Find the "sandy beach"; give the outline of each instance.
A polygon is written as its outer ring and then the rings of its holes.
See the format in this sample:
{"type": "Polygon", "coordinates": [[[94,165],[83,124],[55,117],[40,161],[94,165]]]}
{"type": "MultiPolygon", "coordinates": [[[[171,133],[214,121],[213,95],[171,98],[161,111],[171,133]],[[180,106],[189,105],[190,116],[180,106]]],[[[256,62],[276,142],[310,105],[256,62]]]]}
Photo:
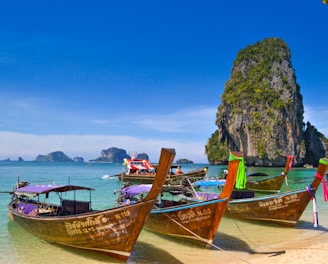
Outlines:
{"type": "MultiPolygon", "coordinates": [[[[254,225],[240,221],[236,221],[237,225],[231,235],[235,235],[241,239],[249,247],[244,247],[246,252],[237,252],[229,251],[221,252],[225,255],[229,255],[228,263],[238,263],[267,264],[276,263],[297,264],[314,263],[319,264],[327,263],[328,249],[328,232],[327,205],[322,200],[319,211],[319,223],[318,227],[313,227],[312,220],[312,204],[309,205],[302,218],[299,224],[294,228],[279,227],[273,226],[254,225]]],[[[224,230],[224,227],[229,220],[225,219],[222,224],[220,230],[224,230]]]]}
{"type": "MultiPolygon", "coordinates": [[[[274,263],[285,264],[290,264],[294,263],[296,264],[315,263],[319,264],[323,263],[327,263],[327,259],[328,243],[321,241],[324,238],[320,237],[314,237],[309,240],[305,240],[304,242],[298,241],[300,242],[293,243],[293,245],[285,246],[285,253],[281,254],[273,255],[275,254],[270,254],[267,256],[256,256],[249,261],[249,263],[265,263],[269,264],[274,263]]],[[[328,238],[326,235],[325,240],[328,238]]]]}

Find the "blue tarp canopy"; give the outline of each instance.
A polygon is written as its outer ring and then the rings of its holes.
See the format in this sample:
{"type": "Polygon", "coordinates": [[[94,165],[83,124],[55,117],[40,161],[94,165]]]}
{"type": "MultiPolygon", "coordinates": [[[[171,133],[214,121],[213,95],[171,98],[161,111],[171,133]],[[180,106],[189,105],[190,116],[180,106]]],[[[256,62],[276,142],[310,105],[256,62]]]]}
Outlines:
{"type": "Polygon", "coordinates": [[[203,180],[195,181],[193,184],[194,187],[209,186],[221,186],[225,185],[226,181],[225,179],[221,179],[217,180],[203,180]]]}

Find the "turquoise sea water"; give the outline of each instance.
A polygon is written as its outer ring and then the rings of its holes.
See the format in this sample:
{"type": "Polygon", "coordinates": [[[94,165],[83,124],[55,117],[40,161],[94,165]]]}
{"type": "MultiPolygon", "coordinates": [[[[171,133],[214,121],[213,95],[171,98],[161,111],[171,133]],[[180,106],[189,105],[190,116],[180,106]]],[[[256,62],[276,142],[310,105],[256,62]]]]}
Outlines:
{"type": "MultiPolygon", "coordinates": [[[[174,239],[162,236],[143,230],[127,263],[222,263],[227,260],[231,263],[251,263],[253,257],[259,254],[299,247],[306,247],[307,243],[313,243],[321,241],[328,241],[328,204],[323,202],[322,195],[322,185],[317,193],[317,204],[319,215],[319,226],[314,228],[312,222],[312,203],[308,206],[296,228],[289,228],[235,220],[227,218],[223,218],[214,241],[215,246],[211,249],[206,249],[187,241],[174,239]]],[[[11,191],[19,176],[21,180],[54,182],[58,184],[68,183],[87,186],[95,189],[92,195],[94,209],[102,209],[113,205],[116,198],[114,192],[120,188],[120,183],[117,178],[105,179],[101,177],[108,175],[113,175],[122,171],[122,164],[102,163],[85,164],[66,163],[6,162],[0,162],[0,192],[11,191]]],[[[44,241],[28,233],[15,223],[10,221],[8,217],[7,205],[12,197],[8,194],[0,193],[0,263],[13,263],[20,264],[45,263],[49,264],[56,263],[123,263],[116,260],[100,254],[58,246],[44,241]]],[[[310,184],[317,169],[305,169],[295,168],[288,175],[288,181],[290,189],[304,188],[310,184]]],[[[251,168],[247,170],[265,172],[271,175],[279,175],[283,168],[251,168]]],[[[213,166],[209,165],[209,176],[219,176],[227,166],[213,166]]],[[[202,169],[205,165],[200,164],[184,165],[181,170],[186,171],[193,170],[197,167],[202,169]]],[[[327,253],[318,251],[319,255],[327,253]]]]}

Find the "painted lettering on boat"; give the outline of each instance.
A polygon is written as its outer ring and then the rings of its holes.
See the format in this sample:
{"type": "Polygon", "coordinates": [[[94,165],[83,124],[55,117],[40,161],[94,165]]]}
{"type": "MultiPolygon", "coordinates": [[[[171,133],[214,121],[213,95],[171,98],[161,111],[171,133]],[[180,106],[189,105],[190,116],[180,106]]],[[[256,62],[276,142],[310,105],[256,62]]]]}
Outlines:
{"type": "Polygon", "coordinates": [[[181,221],[184,223],[186,223],[194,221],[197,219],[198,220],[209,218],[211,214],[212,213],[210,208],[206,208],[208,209],[199,210],[195,210],[197,211],[191,209],[187,212],[181,211],[179,211],[177,215],[180,221],[181,221]]]}
{"type": "MultiPolygon", "coordinates": [[[[92,232],[102,232],[105,230],[111,229],[114,227],[114,223],[109,223],[108,217],[107,219],[104,215],[98,215],[100,216],[92,217],[88,217],[85,221],[81,221],[65,222],[66,232],[67,230],[68,235],[73,236],[87,233],[92,232]]],[[[121,220],[125,217],[129,217],[132,213],[128,210],[126,210],[115,215],[116,220],[121,220]]],[[[123,226],[122,229],[124,229],[123,226]]]]}
{"type": "Polygon", "coordinates": [[[288,207],[290,203],[291,204],[297,202],[299,202],[299,199],[297,194],[290,194],[292,195],[287,195],[289,196],[275,198],[269,201],[261,202],[259,202],[259,206],[263,208],[264,207],[268,207],[269,210],[277,210],[286,207],[288,207]]]}
{"type": "Polygon", "coordinates": [[[115,218],[118,220],[125,217],[129,217],[131,214],[132,213],[128,210],[121,212],[117,214],[115,214],[115,218]]]}

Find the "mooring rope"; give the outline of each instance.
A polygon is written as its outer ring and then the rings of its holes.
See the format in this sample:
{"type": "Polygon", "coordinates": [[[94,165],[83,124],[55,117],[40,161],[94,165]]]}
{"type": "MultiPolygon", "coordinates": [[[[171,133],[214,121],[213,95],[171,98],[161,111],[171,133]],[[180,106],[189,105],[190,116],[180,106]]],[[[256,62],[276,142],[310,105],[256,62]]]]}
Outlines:
{"type": "Polygon", "coordinates": [[[192,190],[196,196],[199,201],[200,199],[198,195],[191,182],[190,181],[190,180],[187,176],[187,180],[192,190]]]}
{"type": "MultiPolygon", "coordinates": [[[[226,253],[233,254],[230,252],[228,252],[220,247],[216,245],[201,237],[195,233],[178,222],[175,219],[171,218],[168,214],[164,213],[163,213],[164,215],[179,226],[181,227],[191,234],[196,237],[200,240],[213,247],[221,251],[224,251],[226,253]]],[[[241,258],[238,258],[243,262],[251,264],[251,263],[241,258]]],[[[154,207],[160,210],[160,208],[155,205],[154,207]]]]}
{"type": "MultiPolygon", "coordinates": [[[[272,254],[272,256],[274,256],[284,254],[286,253],[286,250],[281,250],[277,251],[267,251],[261,252],[255,251],[250,254],[272,254]]],[[[249,239],[243,232],[233,217],[229,218],[232,220],[235,226],[247,241],[256,245],[258,245],[258,243],[256,243],[250,240],[249,239]]],[[[229,208],[229,207],[225,210],[229,210],[228,211],[231,216],[231,212],[229,208]]],[[[270,249],[272,248],[268,247],[266,248],[270,248],[270,249]]]]}
{"type": "MultiPolygon", "coordinates": [[[[201,237],[189,229],[184,226],[174,219],[169,216],[168,214],[164,213],[163,213],[165,216],[178,225],[194,236],[198,238],[200,240],[208,244],[209,245],[214,247],[219,250],[224,251],[223,249],[219,247],[205,239],[201,237]]],[[[160,210],[160,208],[156,206],[155,207],[160,210]]]]}

